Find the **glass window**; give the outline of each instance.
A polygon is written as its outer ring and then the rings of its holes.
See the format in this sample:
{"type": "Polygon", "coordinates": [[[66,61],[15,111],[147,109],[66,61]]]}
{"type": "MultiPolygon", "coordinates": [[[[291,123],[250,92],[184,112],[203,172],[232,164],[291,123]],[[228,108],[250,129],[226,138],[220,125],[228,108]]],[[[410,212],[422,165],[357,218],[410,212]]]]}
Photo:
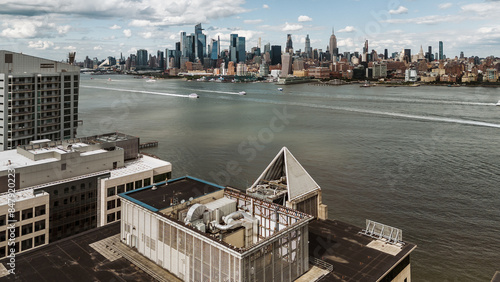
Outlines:
{"type": "Polygon", "coordinates": [[[45,229],[45,220],[41,220],[39,221],[38,221],[34,223],[35,225],[35,232],[37,232],[37,231],[45,229]]]}
{"type": "Polygon", "coordinates": [[[111,213],[113,214],[108,214],[107,217],[107,223],[109,223],[115,221],[115,213],[111,213]]]}
{"type": "Polygon", "coordinates": [[[121,206],[121,201],[119,198],[115,201],[117,201],[116,206],[119,207],[121,206]]]}
{"type": "Polygon", "coordinates": [[[28,223],[30,224],[23,225],[21,229],[22,234],[20,235],[25,235],[29,234],[33,232],[33,225],[32,223],[28,223]]]}
{"type": "Polygon", "coordinates": [[[6,225],[6,215],[0,215],[0,226],[2,226],[6,225]]]}
{"type": "Polygon", "coordinates": [[[46,210],[45,205],[43,205],[35,207],[35,216],[39,216],[44,215],[46,214],[46,210]]]}
{"type": "Polygon", "coordinates": [[[135,189],[142,188],[143,187],[142,184],[142,180],[139,180],[135,182],[135,189]]]}
{"type": "Polygon", "coordinates": [[[33,247],[33,242],[32,238],[28,238],[30,239],[23,240],[21,243],[21,249],[22,251],[30,249],[33,247]]]}
{"type": "Polygon", "coordinates": [[[64,188],[64,194],[70,193],[69,192],[69,187],[65,187],[67,188],[64,188]]]}
{"type": "Polygon", "coordinates": [[[28,219],[33,218],[33,209],[31,208],[27,209],[26,209],[22,211],[22,220],[24,220],[28,219]]]}
{"type": "Polygon", "coordinates": [[[111,200],[107,202],[107,210],[109,210],[115,208],[115,200],[111,200]]]}
{"type": "Polygon", "coordinates": [[[80,189],[83,190],[85,189],[85,183],[83,183],[80,185],[80,189]]]}
{"type": "Polygon", "coordinates": [[[127,183],[126,186],[126,190],[127,192],[133,190],[133,182],[129,182],[131,183],[127,183]]]}
{"type": "Polygon", "coordinates": [[[118,211],[116,214],[116,219],[119,220],[121,219],[121,211],[118,211]]]}
{"type": "Polygon", "coordinates": [[[151,185],[151,178],[147,178],[145,179],[144,180],[144,187],[151,185]]]}
{"type": "Polygon", "coordinates": [[[2,231],[0,233],[0,242],[2,242],[6,240],[6,230],[2,231]]]}
{"type": "Polygon", "coordinates": [[[115,187],[111,187],[107,189],[107,196],[109,197],[115,195],[115,187]]]}
{"type": "Polygon", "coordinates": [[[45,234],[42,234],[42,235],[34,237],[35,245],[35,247],[40,245],[45,244],[45,234]]]}
{"type": "Polygon", "coordinates": [[[125,190],[125,185],[118,185],[117,188],[117,192],[115,193],[119,194],[124,192],[125,191],[124,188],[125,190]]]}

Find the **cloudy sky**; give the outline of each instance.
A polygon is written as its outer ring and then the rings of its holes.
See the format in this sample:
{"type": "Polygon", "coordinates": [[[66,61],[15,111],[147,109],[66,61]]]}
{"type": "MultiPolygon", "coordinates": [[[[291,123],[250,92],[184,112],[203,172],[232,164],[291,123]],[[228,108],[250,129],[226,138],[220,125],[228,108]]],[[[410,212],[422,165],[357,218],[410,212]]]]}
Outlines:
{"type": "Polygon", "coordinates": [[[85,56],[103,58],[110,56],[129,55],[139,49],[147,49],[150,53],[174,47],[181,31],[194,32],[194,25],[201,22],[208,39],[221,36],[222,48],[227,48],[229,34],[236,33],[246,37],[247,50],[257,45],[259,37],[263,45],[269,42],[273,45],[285,45],[287,34],[292,34],[294,49],[304,49],[305,36],[309,33],[312,47],[325,50],[333,27],[337,36],[340,52],[361,51],[365,39],[369,39],[369,48],[382,53],[385,47],[391,53],[408,47],[416,54],[422,45],[425,53],[427,46],[433,46],[433,54],[437,51],[439,41],[444,41],[444,53],[449,57],[454,57],[462,51],[468,56],[476,55],[483,57],[491,55],[500,56],[500,0],[451,1],[447,0],[306,0],[150,0],[0,0],[0,48],[56,60],[64,60],[69,51],[77,51],[77,61],[83,60],[85,56]]]}

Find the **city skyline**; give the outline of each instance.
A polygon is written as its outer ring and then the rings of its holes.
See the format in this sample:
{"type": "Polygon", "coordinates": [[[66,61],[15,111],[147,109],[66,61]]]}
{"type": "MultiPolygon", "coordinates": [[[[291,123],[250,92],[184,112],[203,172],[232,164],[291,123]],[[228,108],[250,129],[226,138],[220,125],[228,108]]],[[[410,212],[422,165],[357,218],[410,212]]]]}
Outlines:
{"type": "Polygon", "coordinates": [[[0,48],[56,60],[64,59],[67,52],[77,51],[77,61],[82,61],[86,56],[102,58],[113,56],[135,54],[140,48],[156,54],[156,50],[173,49],[180,38],[181,32],[192,33],[194,25],[199,23],[203,25],[207,43],[221,37],[221,50],[229,49],[229,36],[234,33],[246,38],[246,51],[256,46],[260,37],[262,45],[266,44],[286,46],[287,34],[291,34],[294,50],[305,49],[306,35],[310,36],[311,48],[326,51],[331,33],[334,26],[339,52],[352,51],[362,51],[365,40],[369,40],[370,48],[380,53],[387,49],[391,52],[399,52],[403,49],[410,49],[416,54],[421,46],[439,50],[438,41],[444,41],[444,54],[448,57],[460,56],[460,52],[464,52],[465,56],[499,56],[495,52],[500,45],[500,25],[496,23],[496,16],[500,11],[500,1],[495,0],[473,1],[454,3],[443,1],[412,1],[406,0],[376,1],[354,0],[336,3],[334,7],[330,1],[318,0],[307,6],[296,6],[284,1],[209,1],[201,0],[188,3],[156,2],[149,0],[120,2],[115,0],[102,3],[95,1],[53,1],[42,5],[32,0],[6,2],[2,7],[0,25],[0,48]]]}

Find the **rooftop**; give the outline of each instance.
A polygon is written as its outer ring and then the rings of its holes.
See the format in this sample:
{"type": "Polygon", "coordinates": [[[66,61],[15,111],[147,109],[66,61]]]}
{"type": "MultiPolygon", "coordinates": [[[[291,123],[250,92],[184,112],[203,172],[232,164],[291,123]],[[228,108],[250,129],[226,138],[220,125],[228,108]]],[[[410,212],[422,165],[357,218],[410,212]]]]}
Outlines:
{"type": "Polygon", "coordinates": [[[118,168],[111,171],[110,179],[118,178],[127,175],[148,171],[152,169],[159,168],[165,166],[172,166],[169,162],[143,155],[142,157],[134,160],[125,162],[124,167],[118,168]]]}
{"type": "Polygon", "coordinates": [[[336,220],[315,220],[309,223],[309,255],[322,260],[332,265],[334,270],[325,277],[322,281],[376,281],[387,273],[416,248],[416,244],[406,243],[402,246],[389,244],[379,240],[360,234],[361,228],[336,220]]]}
{"type": "MultiPolygon", "coordinates": [[[[138,268],[133,266],[124,256],[112,261],[106,258],[89,245],[93,243],[107,238],[120,232],[120,224],[117,222],[100,228],[94,229],[88,231],[26,252],[21,254],[16,254],[15,261],[15,275],[8,275],[0,278],[3,281],[90,281],[150,281],[153,279],[147,273],[138,268]]],[[[11,269],[8,265],[8,258],[3,258],[0,262],[0,268],[11,269]]]]}
{"type": "Polygon", "coordinates": [[[121,196],[154,212],[167,208],[177,203],[181,203],[204,195],[224,189],[224,187],[191,177],[187,176],[179,178],[168,180],[167,183],[163,182],[148,186],[141,189],[131,191],[120,194],[121,196]]]}

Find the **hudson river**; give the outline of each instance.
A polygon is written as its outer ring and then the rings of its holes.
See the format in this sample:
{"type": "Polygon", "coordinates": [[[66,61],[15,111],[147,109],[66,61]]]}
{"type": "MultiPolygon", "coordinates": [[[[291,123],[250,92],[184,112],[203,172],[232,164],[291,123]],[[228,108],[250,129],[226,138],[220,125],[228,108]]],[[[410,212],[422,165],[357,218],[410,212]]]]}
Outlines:
{"type": "Polygon", "coordinates": [[[329,218],[342,220],[362,227],[368,219],[403,229],[403,240],[419,245],[412,255],[412,272],[414,281],[489,281],[500,266],[500,108],[494,105],[500,98],[500,88],[432,87],[428,86],[397,88],[380,87],[362,88],[358,85],[323,87],[304,84],[285,86],[281,93],[274,84],[266,83],[237,84],[233,83],[189,82],[178,80],[160,80],[152,82],[127,76],[97,76],[81,75],[79,117],[84,123],[78,130],[79,137],[115,131],[140,137],[142,142],[159,140],[159,147],[144,150],[172,163],[174,177],[189,175],[220,184],[244,189],[250,186],[282,147],[286,146],[323,189],[323,201],[329,207],[329,218]],[[187,98],[189,93],[198,93],[199,99],[187,98]],[[238,95],[238,91],[247,91],[247,96],[238,95]]]}

